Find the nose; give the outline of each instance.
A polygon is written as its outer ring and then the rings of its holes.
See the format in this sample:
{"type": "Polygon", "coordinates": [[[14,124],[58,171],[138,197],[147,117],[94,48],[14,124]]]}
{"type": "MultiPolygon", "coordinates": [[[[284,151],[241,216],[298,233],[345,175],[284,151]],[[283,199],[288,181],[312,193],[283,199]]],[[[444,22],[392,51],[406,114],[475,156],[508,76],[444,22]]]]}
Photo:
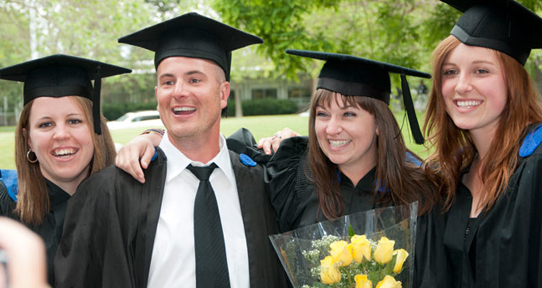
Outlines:
{"type": "Polygon", "coordinates": [[[172,92],[173,93],[173,97],[178,98],[185,97],[188,95],[188,91],[181,81],[178,81],[175,85],[175,86],[172,92]]]}
{"type": "Polygon", "coordinates": [[[334,117],[332,117],[327,124],[326,131],[327,134],[330,135],[336,135],[342,132],[342,128],[340,120],[334,117]]]}
{"type": "Polygon", "coordinates": [[[64,140],[69,138],[70,136],[70,131],[69,133],[68,128],[65,124],[61,123],[63,124],[57,124],[53,135],[53,139],[56,140],[64,140]]]}
{"type": "Polygon", "coordinates": [[[464,94],[472,90],[471,82],[471,78],[469,74],[467,73],[461,73],[458,78],[455,88],[456,92],[460,94],[464,94]]]}

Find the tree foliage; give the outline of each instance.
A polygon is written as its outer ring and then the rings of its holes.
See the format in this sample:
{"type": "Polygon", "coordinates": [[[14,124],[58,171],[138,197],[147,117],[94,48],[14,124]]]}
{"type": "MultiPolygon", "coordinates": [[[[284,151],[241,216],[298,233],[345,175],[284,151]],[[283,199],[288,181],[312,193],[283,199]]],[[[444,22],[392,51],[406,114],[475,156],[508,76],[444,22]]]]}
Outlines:
{"type": "MultiPolygon", "coordinates": [[[[288,55],[283,51],[289,48],[344,53],[392,63],[426,71],[430,71],[429,58],[432,50],[449,32],[461,14],[451,7],[436,0],[271,0],[54,0],[2,0],[0,7],[0,68],[38,57],[61,53],[94,59],[134,69],[135,74],[125,77],[113,77],[105,81],[103,87],[104,103],[153,101],[154,74],[147,74],[153,70],[153,53],[133,46],[117,44],[118,38],[148,26],[190,11],[195,11],[264,38],[264,44],[234,51],[232,77],[234,81],[244,78],[264,77],[296,79],[299,72],[307,72],[315,77],[323,62],[288,55]]],[[[11,107],[22,102],[22,85],[2,80],[0,84],[0,98],[7,96],[11,107]]],[[[534,71],[542,67],[541,52],[534,50],[526,68],[534,71]]],[[[542,0],[519,0],[526,7],[542,15],[542,0]]]]}
{"type": "Polygon", "coordinates": [[[284,52],[287,48],[298,49],[319,50],[324,51],[332,49],[333,45],[320,35],[311,33],[306,25],[304,16],[307,12],[319,8],[336,8],[340,0],[315,0],[311,1],[299,0],[276,0],[272,1],[262,0],[214,0],[211,7],[221,16],[223,21],[236,27],[259,36],[264,40],[264,44],[257,47],[257,51],[273,61],[275,69],[270,70],[278,72],[274,76],[285,74],[290,78],[294,78],[302,64],[301,60],[296,57],[288,57],[284,52]]]}
{"type": "Polygon", "coordinates": [[[273,1],[255,0],[230,0],[226,1],[216,0],[212,5],[226,23],[260,36],[265,40],[255,50],[268,59],[272,59],[273,76],[284,76],[294,80],[300,71],[310,72],[314,77],[322,64],[317,61],[286,55],[283,50],[290,48],[350,54],[410,67],[417,68],[427,61],[428,46],[423,45],[424,21],[427,11],[435,7],[435,1],[407,0],[396,1],[376,0],[308,1],[277,0],[273,1]]]}

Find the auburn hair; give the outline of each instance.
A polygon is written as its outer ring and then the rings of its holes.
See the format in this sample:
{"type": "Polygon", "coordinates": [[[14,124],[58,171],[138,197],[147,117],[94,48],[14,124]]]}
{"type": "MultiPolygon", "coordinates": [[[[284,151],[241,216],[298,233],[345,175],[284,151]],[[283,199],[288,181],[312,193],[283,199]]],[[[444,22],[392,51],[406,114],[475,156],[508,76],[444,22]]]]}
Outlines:
{"type": "MultiPolygon", "coordinates": [[[[523,66],[516,60],[504,53],[487,48],[497,55],[504,75],[507,89],[507,102],[499,119],[498,126],[487,154],[492,157],[484,157],[481,162],[481,178],[482,182],[481,197],[478,208],[482,208],[486,211],[490,209],[504,192],[518,162],[518,139],[523,139],[526,129],[529,124],[542,121],[542,109],[537,100],[538,95],[531,78],[523,66]]],[[[477,153],[477,151],[469,131],[458,128],[447,114],[442,92],[443,65],[449,54],[462,43],[453,36],[449,36],[440,43],[433,52],[432,56],[433,74],[433,84],[428,103],[424,128],[430,144],[434,147],[433,152],[427,159],[426,170],[428,177],[439,186],[439,191],[445,199],[444,209],[448,210],[453,203],[460,179],[462,171],[470,166],[477,153]]]]}

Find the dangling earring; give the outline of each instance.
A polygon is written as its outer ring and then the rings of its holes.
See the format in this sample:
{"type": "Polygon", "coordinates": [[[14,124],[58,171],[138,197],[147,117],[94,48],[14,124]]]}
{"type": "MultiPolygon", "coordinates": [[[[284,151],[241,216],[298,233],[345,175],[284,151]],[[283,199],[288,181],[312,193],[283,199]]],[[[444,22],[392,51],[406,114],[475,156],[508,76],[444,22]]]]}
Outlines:
{"type": "Polygon", "coordinates": [[[33,164],[37,162],[38,162],[38,160],[36,154],[30,149],[29,149],[26,155],[26,157],[28,161],[29,162],[33,164]],[[35,156],[32,157],[35,159],[31,159],[30,154],[31,156],[30,152],[31,153],[35,156]]]}

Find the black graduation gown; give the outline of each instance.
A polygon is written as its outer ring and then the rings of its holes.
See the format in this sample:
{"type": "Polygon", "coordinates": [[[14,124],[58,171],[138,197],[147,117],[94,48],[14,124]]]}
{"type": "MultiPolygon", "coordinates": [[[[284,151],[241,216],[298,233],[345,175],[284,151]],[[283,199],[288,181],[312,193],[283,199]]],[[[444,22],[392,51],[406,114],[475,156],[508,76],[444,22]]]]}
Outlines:
{"type": "MultiPolygon", "coordinates": [[[[81,184],[71,200],[68,209],[64,232],[55,260],[55,273],[58,287],[146,287],[151,260],[153,246],[160,210],[166,174],[166,157],[158,147],[158,157],[145,171],[146,184],[141,184],[115,166],[109,167],[93,175],[81,184]]],[[[251,287],[287,287],[287,278],[267,236],[278,232],[274,213],[265,193],[261,166],[248,167],[241,163],[237,154],[230,152],[238,189],[239,199],[242,212],[248,249],[250,281],[251,287]]]]}
{"type": "Polygon", "coordinates": [[[507,190],[487,213],[482,212],[476,219],[469,219],[472,202],[472,195],[466,186],[461,184],[458,189],[455,201],[448,214],[444,240],[448,257],[452,270],[453,287],[492,287],[496,288],[513,287],[542,287],[542,252],[541,248],[542,218],[542,146],[539,146],[531,156],[521,159],[509,182],[507,190]],[[468,233],[465,233],[468,226],[468,233]]]}
{"type": "MultiPolygon", "coordinates": [[[[245,153],[261,163],[266,163],[265,180],[269,196],[278,218],[280,231],[284,232],[327,220],[319,208],[315,185],[308,180],[311,176],[307,155],[308,137],[294,137],[283,140],[280,147],[273,156],[265,155],[255,147],[255,142],[250,132],[245,129],[241,129],[228,137],[228,147],[232,148],[239,153],[245,153]]],[[[442,241],[444,232],[444,218],[436,207],[430,212],[418,218],[415,254],[415,270],[413,282],[413,287],[447,287],[449,283],[447,262],[442,241]]],[[[376,168],[368,172],[355,186],[344,174],[340,174],[340,184],[341,194],[343,198],[342,215],[346,215],[382,207],[383,203],[388,203],[389,192],[379,191],[375,199],[374,190],[376,183],[375,174],[376,168]],[[379,199],[384,201],[374,201],[379,199]]]]}
{"type": "MultiPolygon", "coordinates": [[[[70,199],[70,195],[63,190],[62,189],[46,179],[47,189],[49,195],[50,205],[50,211],[44,216],[42,224],[38,225],[26,225],[32,230],[41,236],[45,244],[46,250],[47,261],[48,281],[50,285],[54,287],[54,271],[53,266],[55,254],[62,235],[62,230],[66,212],[68,200],[70,199]]],[[[15,208],[16,204],[9,196],[6,190],[0,188],[0,215],[9,217],[18,221],[20,221],[16,214],[12,212],[15,208]]]]}
{"type": "MultiPolygon", "coordinates": [[[[282,141],[280,148],[267,164],[265,178],[269,196],[277,214],[280,230],[284,232],[327,220],[320,209],[315,186],[308,179],[313,177],[310,172],[308,160],[306,153],[308,141],[307,137],[295,137],[282,141]]],[[[372,168],[355,186],[344,174],[337,172],[339,176],[342,199],[342,215],[365,211],[377,208],[381,206],[375,203],[375,197],[374,193],[376,168],[372,168]]],[[[382,191],[379,196],[390,197],[388,192],[382,191]]]]}

